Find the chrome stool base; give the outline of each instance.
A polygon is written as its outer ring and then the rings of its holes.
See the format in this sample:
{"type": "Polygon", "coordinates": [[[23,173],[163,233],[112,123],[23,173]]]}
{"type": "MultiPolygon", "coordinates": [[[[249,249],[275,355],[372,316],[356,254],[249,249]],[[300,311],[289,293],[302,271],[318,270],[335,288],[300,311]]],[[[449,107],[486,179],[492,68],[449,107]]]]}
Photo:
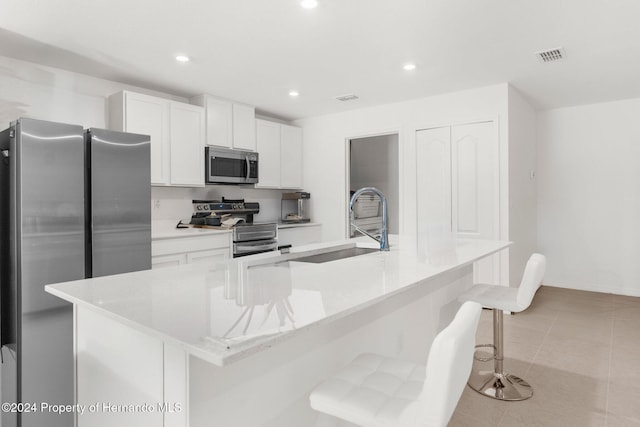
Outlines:
{"type": "Polygon", "coordinates": [[[492,398],[505,401],[518,401],[530,398],[533,394],[533,389],[527,382],[516,376],[511,374],[501,374],[490,371],[473,371],[468,382],[469,387],[479,393],[492,398]]]}
{"type": "Polygon", "coordinates": [[[468,382],[469,387],[481,394],[496,399],[504,401],[520,401],[530,398],[533,394],[533,389],[527,382],[515,375],[504,373],[503,368],[504,355],[503,354],[503,311],[499,309],[493,308],[493,332],[494,344],[486,344],[476,345],[476,349],[485,348],[492,348],[493,354],[477,350],[474,355],[475,360],[481,362],[487,362],[493,360],[493,370],[479,370],[477,366],[474,366],[468,382]]]}

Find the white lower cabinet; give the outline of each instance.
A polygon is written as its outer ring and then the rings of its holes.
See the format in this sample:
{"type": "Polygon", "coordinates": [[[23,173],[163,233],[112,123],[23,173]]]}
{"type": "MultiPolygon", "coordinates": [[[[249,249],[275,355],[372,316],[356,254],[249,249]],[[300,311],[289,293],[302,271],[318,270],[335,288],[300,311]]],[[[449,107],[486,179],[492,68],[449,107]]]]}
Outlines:
{"type": "Polygon", "coordinates": [[[188,263],[187,262],[187,254],[183,253],[178,254],[174,254],[161,256],[152,256],[152,267],[153,269],[161,267],[172,267],[188,263]]]}
{"type": "Polygon", "coordinates": [[[278,246],[292,245],[292,247],[321,242],[322,238],[322,230],[320,224],[311,224],[311,225],[278,227],[278,246]]]}
{"type": "Polygon", "coordinates": [[[222,232],[220,233],[203,233],[199,235],[170,238],[156,239],[152,240],[152,269],[195,263],[209,263],[226,260],[232,257],[231,236],[231,232],[222,232]]]}
{"type": "Polygon", "coordinates": [[[217,249],[211,250],[199,251],[185,254],[187,258],[186,263],[190,264],[197,263],[203,263],[215,261],[221,261],[229,259],[230,255],[228,246],[224,248],[217,249]]]}

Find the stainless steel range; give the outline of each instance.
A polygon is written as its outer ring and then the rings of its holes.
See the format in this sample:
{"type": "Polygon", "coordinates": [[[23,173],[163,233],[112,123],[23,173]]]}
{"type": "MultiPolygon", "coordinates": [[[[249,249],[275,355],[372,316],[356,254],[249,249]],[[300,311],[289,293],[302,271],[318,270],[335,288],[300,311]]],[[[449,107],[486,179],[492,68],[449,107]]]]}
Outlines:
{"type": "Polygon", "coordinates": [[[193,213],[190,223],[195,226],[216,228],[227,227],[233,228],[233,258],[277,250],[277,223],[254,223],[253,219],[254,215],[259,213],[260,209],[259,202],[246,202],[241,199],[228,199],[222,198],[222,200],[193,200],[193,213]]]}

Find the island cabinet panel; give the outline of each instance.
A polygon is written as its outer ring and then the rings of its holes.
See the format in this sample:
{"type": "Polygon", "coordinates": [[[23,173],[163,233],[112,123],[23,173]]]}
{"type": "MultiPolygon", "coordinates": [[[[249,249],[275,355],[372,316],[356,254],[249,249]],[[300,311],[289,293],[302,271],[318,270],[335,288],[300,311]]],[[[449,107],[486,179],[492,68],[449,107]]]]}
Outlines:
{"type": "Polygon", "coordinates": [[[185,427],[189,426],[188,406],[188,355],[182,349],[177,346],[164,343],[164,406],[161,408],[164,416],[164,422],[163,427],[185,427]]]}
{"type": "MultiPolygon", "coordinates": [[[[499,149],[497,132],[493,121],[482,122],[418,130],[416,134],[417,176],[417,215],[418,233],[421,242],[431,243],[433,249],[449,236],[453,237],[479,239],[499,239],[499,149]]],[[[496,255],[475,263],[474,278],[477,282],[499,284],[499,256],[496,255]]]]}
{"type": "Polygon", "coordinates": [[[85,412],[77,415],[77,427],[98,427],[117,426],[122,427],[163,426],[163,412],[158,410],[158,405],[164,403],[164,376],[163,345],[162,341],[83,307],[76,307],[76,350],[77,396],[78,404],[87,408],[85,412]]]}

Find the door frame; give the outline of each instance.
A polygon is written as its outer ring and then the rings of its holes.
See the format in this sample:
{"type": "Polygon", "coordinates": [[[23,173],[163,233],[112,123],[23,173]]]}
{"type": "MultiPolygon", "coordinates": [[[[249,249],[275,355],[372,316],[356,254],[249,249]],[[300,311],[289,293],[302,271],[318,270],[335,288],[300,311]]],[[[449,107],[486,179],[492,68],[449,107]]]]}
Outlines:
{"type": "Polygon", "coordinates": [[[343,233],[346,239],[350,239],[350,214],[349,210],[351,169],[351,141],[357,139],[369,138],[381,136],[397,135],[398,139],[398,229],[400,233],[403,228],[403,215],[404,195],[403,188],[404,176],[402,172],[404,163],[403,152],[403,132],[398,128],[394,129],[383,130],[376,132],[364,133],[346,137],[344,141],[345,159],[345,182],[344,193],[347,197],[344,198],[345,205],[344,210],[344,224],[343,233]]]}

